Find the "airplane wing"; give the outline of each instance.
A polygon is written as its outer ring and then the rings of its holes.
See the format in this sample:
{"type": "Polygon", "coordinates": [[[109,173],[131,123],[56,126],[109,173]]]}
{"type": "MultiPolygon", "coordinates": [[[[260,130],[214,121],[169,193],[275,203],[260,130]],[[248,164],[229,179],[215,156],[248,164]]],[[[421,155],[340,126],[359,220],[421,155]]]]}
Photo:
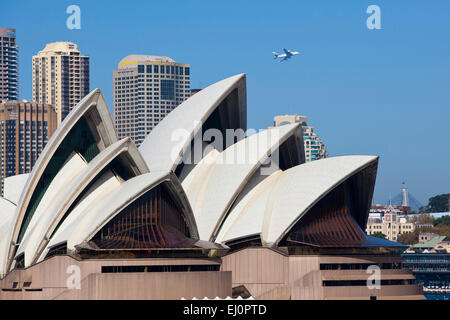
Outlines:
{"type": "Polygon", "coordinates": [[[283,51],[288,55],[290,54],[290,51],[284,48],[283,47],[283,51]]]}

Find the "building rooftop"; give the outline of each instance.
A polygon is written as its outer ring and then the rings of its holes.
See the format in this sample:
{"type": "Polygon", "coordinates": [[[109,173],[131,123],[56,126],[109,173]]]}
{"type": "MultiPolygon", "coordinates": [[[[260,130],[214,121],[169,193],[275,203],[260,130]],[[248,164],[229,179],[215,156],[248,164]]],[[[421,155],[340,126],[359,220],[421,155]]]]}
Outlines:
{"type": "Polygon", "coordinates": [[[433,238],[433,239],[422,244],[417,244],[413,245],[413,248],[433,248],[439,243],[443,241],[446,237],[444,236],[440,236],[433,238]]]}
{"type": "MultiPolygon", "coordinates": [[[[431,216],[432,217],[436,219],[437,218],[438,218],[449,215],[450,217],[450,212],[438,212],[436,213],[426,213],[426,214],[431,216]]],[[[420,215],[423,213],[418,213],[420,214],[411,214],[407,216],[409,217],[415,217],[420,215]]]]}
{"type": "Polygon", "coordinates": [[[125,57],[119,62],[118,67],[119,69],[124,67],[129,64],[133,64],[149,62],[162,62],[175,63],[176,61],[169,57],[165,56],[144,55],[140,55],[132,54],[125,57]]]}
{"type": "Polygon", "coordinates": [[[15,36],[15,34],[16,30],[11,28],[0,28],[0,36],[4,37],[9,36],[15,36]]]}
{"type": "Polygon", "coordinates": [[[62,52],[75,51],[79,51],[77,46],[75,43],[69,42],[54,42],[46,45],[44,49],[41,51],[39,52],[62,52]]]}

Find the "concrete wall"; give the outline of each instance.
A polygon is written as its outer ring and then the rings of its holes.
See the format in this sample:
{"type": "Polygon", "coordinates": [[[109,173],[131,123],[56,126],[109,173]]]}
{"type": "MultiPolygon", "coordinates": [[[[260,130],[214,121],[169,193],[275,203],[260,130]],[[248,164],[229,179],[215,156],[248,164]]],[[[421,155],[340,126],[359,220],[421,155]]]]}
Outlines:
{"type": "Polygon", "coordinates": [[[231,272],[213,271],[187,272],[108,273],[101,273],[101,266],[138,265],[180,265],[219,264],[218,260],[198,259],[145,259],[123,260],[88,260],[80,261],[68,256],[56,256],[23,270],[14,270],[0,281],[0,299],[135,299],[179,299],[183,297],[189,299],[195,297],[202,298],[206,297],[210,298],[231,296],[231,272]],[[78,266],[81,272],[79,289],[67,289],[67,282],[72,274],[68,272],[71,266],[78,266]],[[21,291],[3,291],[12,289],[14,282],[17,282],[17,288],[21,291]],[[24,287],[24,282],[31,282],[30,287],[24,287]],[[31,289],[43,291],[26,291],[31,289]]]}
{"type": "Polygon", "coordinates": [[[222,258],[222,262],[221,271],[232,271],[232,287],[244,285],[255,298],[283,285],[287,285],[289,277],[287,259],[288,258],[274,251],[263,248],[248,248],[228,255],[222,258]]]}
{"type": "MultiPolygon", "coordinates": [[[[221,270],[232,272],[232,287],[244,285],[253,296],[258,299],[291,299],[295,300],[340,299],[370,299],[370,295],[375,295],[379,299],[424,299],[421,286],[417,285],[390,285],[382,286],[380,290],[370,290],[365,286],[323,287],[322,280],[367,280],[370,275],[364,270],[320,270],[320,263],[387,263],[400,262],[400,257],[388,256],[288,256],[268,248],[248,248],[231,253],[223,258],[221,270]]],[[[415,279],[410,271],[395,269],[382,269],[381,274],[381,279],[415,279]]]]}
{"type": "MultiPolygon", "coordinates": [[[[421,285],[385,285],[379,290],[370,290],[365,286],[322,287],[322,280],[366,280],[369,276],[365,270],[320,270],[320,263],[364,263],[397,262],[400,257],[366,256],[291,256],[266,248],[247,248],[232,253],[222,258],[222,262],[216,259],[177,259],[173,258],[161,259],[77,260],[69,256],[56,256],[23,270],[14,270],[0,281],[0,299],[179,299],[226,297],[232,295],[232,287],[244,285],[255,299],[308,299],[367,299],[375,295],[379,299],[424,299],[421,285]],[[175,272],[101,273],[101,266],[162,265],[200,265],[198,264],[221,265],[221,271],[175,272]],[[66,272],[73,266],[80,268],[81,289],[67,289],[67,281],[71,274],[66,272]],[[30,287],[24,287],[24,282],[31,282],[30,287]],[[16,291],[10,291],[17,282],[16,291]],[[42,291],[26,291],[30,289],[37,289],[42,291]]],[[[380,279],[414,279],[413,275],[409,271],[396,269],[382,269],[380,279]]]]}
{"type": "Polygon", "coordinates": [[[108,300],[141,300],[145,299],[160,300],[178,300],[182,298],[191,299],[196,297],[201,298],[207,297],[212,299],[218,296],[224,298],[231,295],[231,288],[230,284],[231,276],[231,272],[167,272],[156,273],[120,273],[98,274],[90,274],[81,284],[81,290],[67,289],[54,298],[65,300],[71,299],[108,300]]]}
{"type": "Polygon", "coordinates": [[[416,285],[392,285],[388,286],[381,286],[381,289],[377,290],[369,290],[366,286],[344,287],[324,287],[324,295],[323,299],[327,300],[330,299],[334,300],[337,299],[370,299],[370,296],[376,296],[379,300],[388,299],[390,300],[395,299],[406,299],[411,300],[420,299],[424,299],[424,297],[420,286],[416,285]]]}

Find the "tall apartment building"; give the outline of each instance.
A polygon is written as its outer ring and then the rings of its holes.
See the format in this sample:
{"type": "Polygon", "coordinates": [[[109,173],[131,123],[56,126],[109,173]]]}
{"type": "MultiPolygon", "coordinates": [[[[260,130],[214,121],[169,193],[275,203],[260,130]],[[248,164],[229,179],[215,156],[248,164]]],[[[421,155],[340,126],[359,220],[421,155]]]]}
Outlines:
{"type": "Polygon", "coordinates": [[[138,147],[150,132],[167,114],[190,96],[190,65],[176,62],[169,57],[145,55],[129,55],[120,61],[117,69],[113,71],[114,103],[113,107],[115,128],[120,138],[128,137],[132,138],[138,147]]]}
{"type": "Polygon", "coordinates": [[[297,123],[301,122],[302,126],[305,154],[305,158],[306,162],[309,162],[328,157],[328,153],[326,149],[324,144],[314,131],[314,128],[307,125],[307,117],[298,115],[281,115],[274,117],[274,123],[275,127],[281,126],[286,124],[297,123]]]}
{"type": "Polygon", "coordinates": [[[57,113],[58,126],[65,117],[82,98],[89,93],[89,56],[82,56],[75,43],[68,42],[57,42],[48,44],[45,48],[32,58],[33,88],[33,101],[53,105],[57,113]]]}
{"type": "Polygon", "coordinates": [[[15,100],[19,99],[18,74],[18,48],[16,44],[16,33],[15,29],[4,28],[0,28],[0,102],[15,100]]]}
{"type": "Polygon", "coordinates": [[[30,172],[39,155],[45,146],[48,140],[57,128],[57,115],[55,110],[52,106],[45,104],[31,102],[17,101],[9,101],[0,104],[0,178],[2,187],[4,178],[14,175],[26,173],[30,172]]]}

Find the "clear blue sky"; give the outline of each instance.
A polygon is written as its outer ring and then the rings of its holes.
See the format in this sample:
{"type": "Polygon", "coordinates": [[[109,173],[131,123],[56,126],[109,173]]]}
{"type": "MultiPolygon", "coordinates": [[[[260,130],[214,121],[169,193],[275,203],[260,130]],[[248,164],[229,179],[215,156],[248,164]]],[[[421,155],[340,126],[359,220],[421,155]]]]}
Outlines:
{"type": "Polygon", "coordinates": [[[203,87],[233,74],[245,72],[247,77],[249,128],[267,128],[276,114],[300,114],[308,116],[309,122],[324,141],[332,156],[350,154],[372,154],[381,156],[374,199],[378,203],[397,195],[404,180],[413,195],[425,205],[430,196],[450,191],[450,0],[408,0],[282,1],[130,1],[16,1],[3,2],[0,14],[0,26],[16,28],[20,60],[20,98],[31,100],[31,58],[49,42],[70,41],[77,43],[81,52],[91,57],[91,88],[101,88],[111,107],[112,103],[112,71],[123,56],[130,54],[168,55],[177,61],[191,64],[191,87],[203,87]],[[373,3],[381,8],[382,30],[367,30],[366,25],[366,9],[373,3]],[[81,30],[66,29],[66,8],[73,3],[81,7],[81,30]],[[284,47],[299,50],[302,54],[285,63],[272,61],[271,52],[284,47]]]}

